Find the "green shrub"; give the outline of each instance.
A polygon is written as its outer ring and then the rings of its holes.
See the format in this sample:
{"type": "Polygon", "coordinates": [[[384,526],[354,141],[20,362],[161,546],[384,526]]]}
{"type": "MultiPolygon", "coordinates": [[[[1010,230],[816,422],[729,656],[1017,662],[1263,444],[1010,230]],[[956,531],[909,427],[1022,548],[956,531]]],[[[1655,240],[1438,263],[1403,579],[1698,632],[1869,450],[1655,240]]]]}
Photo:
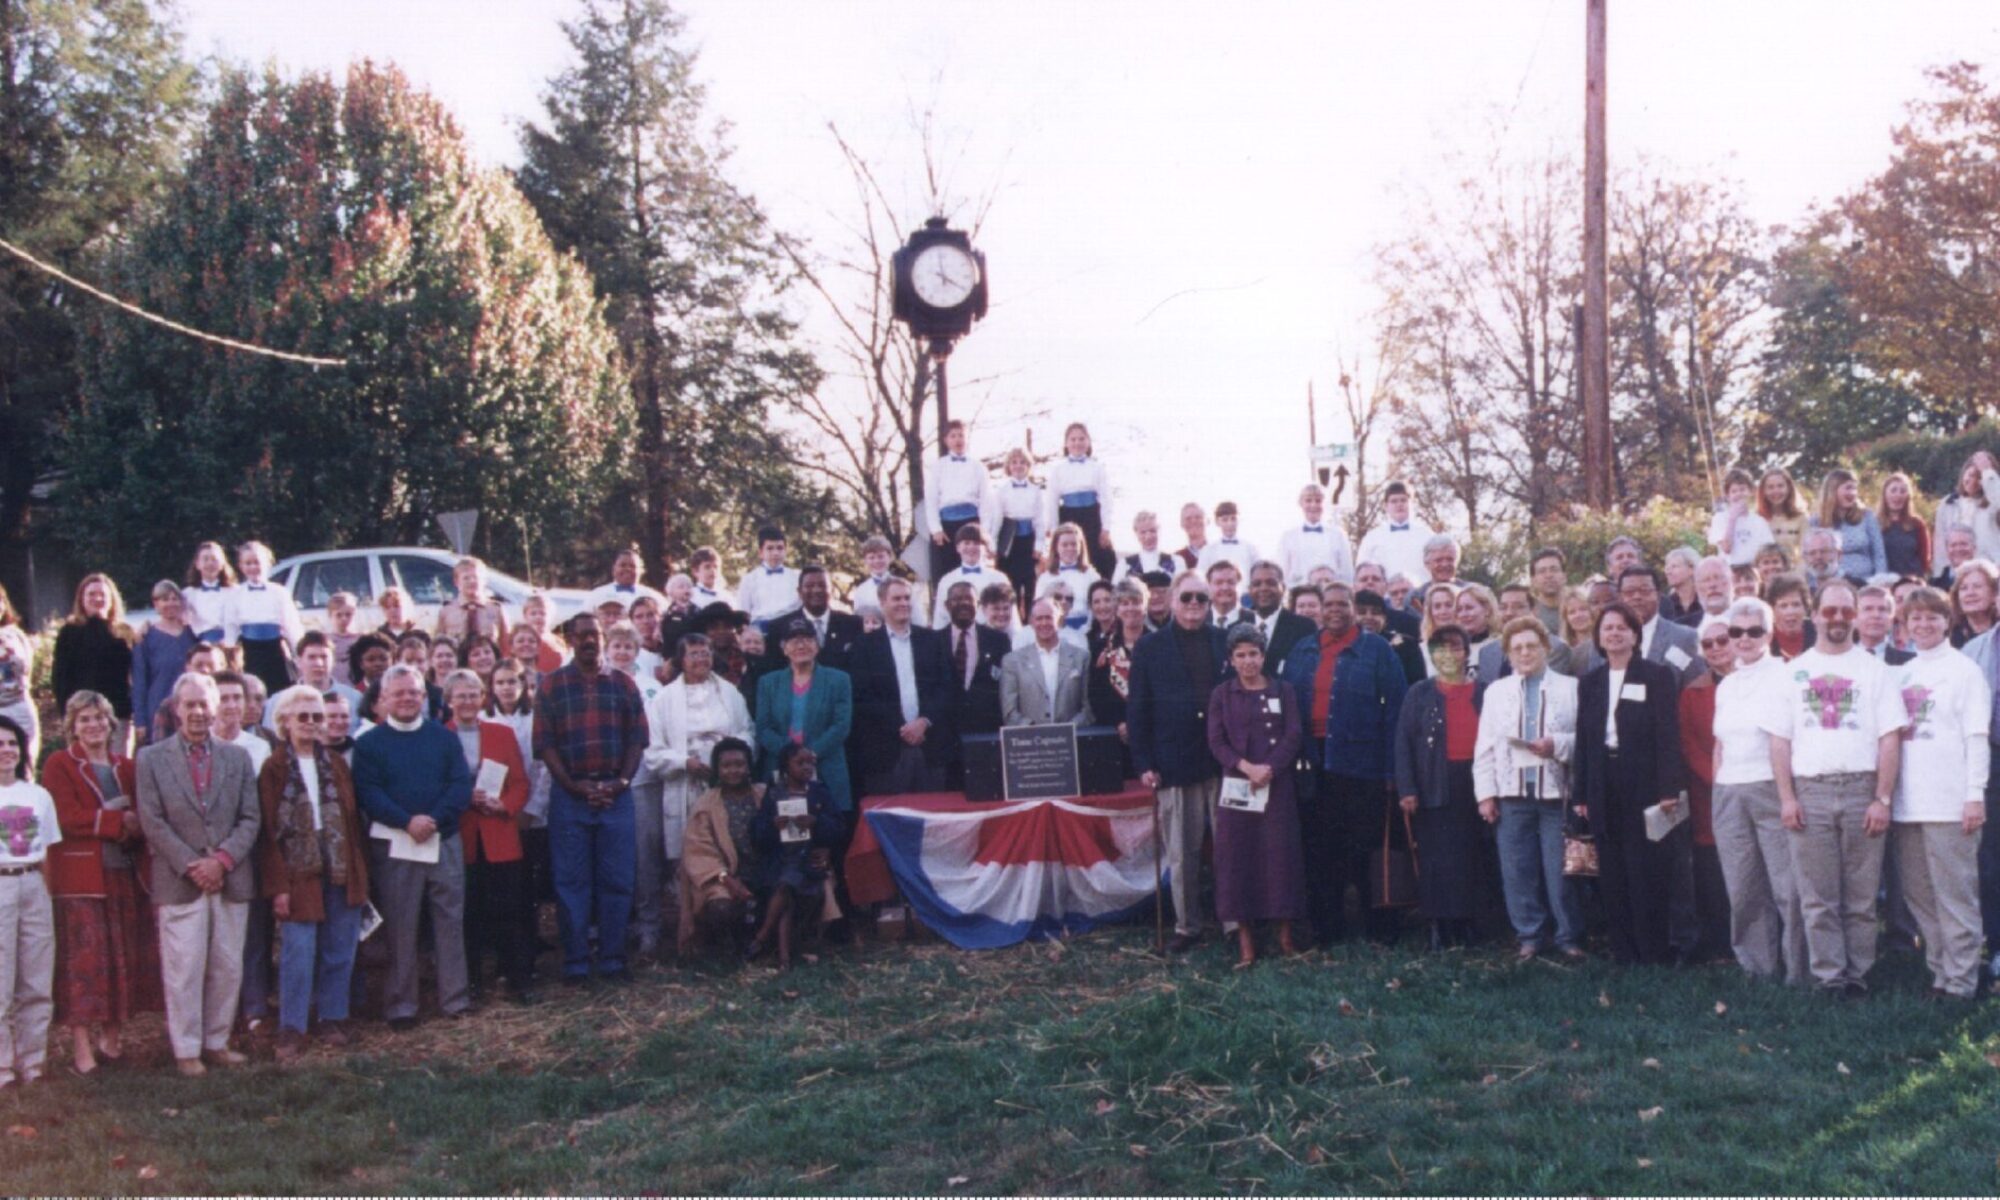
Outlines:
{"type": "Polygon", "coordinates": [[[1606,549],[1615,538],[1628,535],[1638,540],[1648,562],[1659,565],[1669,550],[1682,545],[1702,553],[1712,510],[1702,503],[1684,503],[1656,497],[1634,516],[1578,510],[1564,520],[1543,523],[1530,538],[1524,528],[1479,533],[1467,543],[1460,574],[1492,586],[1526,578],[1533,554],[1546,545],[1563,551],[1571,579],[1579,580],[1602,571],[1606,549]]]}

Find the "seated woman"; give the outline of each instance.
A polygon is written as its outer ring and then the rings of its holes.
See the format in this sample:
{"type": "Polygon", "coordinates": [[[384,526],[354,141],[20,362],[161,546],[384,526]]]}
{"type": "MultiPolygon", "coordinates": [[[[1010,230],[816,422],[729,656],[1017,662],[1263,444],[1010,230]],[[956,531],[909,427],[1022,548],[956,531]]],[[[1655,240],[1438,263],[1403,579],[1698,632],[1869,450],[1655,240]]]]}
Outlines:
{"type": "Polygon", "coordinates": [[[680,952],[686,954],[698,936],[741,941],[753,914],[756,898],[751,883],[762,875],[760,857],[752,842],[751,828],[764,799],[765,786],[751,781],[753,752],[747,740],[728,736],[716,744],[709,758],[714,784],[694,801],[688,814],[679,882],[680,911],[685,914],[679,930],[680,952]]]}
{"type": "Polygon", "coordinates": [[[815,910],[826,896],[833,849],[841,844],[847,828],[827,786],[816,778],[817,755],[803,743],[788,743],[779,751],[777,779],[765,793],[751,830],[752,840],[767,865],[766,878],[772,889],[764,920],[745,955],[754,960],[776,935],[779,970],[789,970],[796,901],[811,901],[815,910]],[[803,800],[805,812],[787,812],[780,806],[803,800]]]}

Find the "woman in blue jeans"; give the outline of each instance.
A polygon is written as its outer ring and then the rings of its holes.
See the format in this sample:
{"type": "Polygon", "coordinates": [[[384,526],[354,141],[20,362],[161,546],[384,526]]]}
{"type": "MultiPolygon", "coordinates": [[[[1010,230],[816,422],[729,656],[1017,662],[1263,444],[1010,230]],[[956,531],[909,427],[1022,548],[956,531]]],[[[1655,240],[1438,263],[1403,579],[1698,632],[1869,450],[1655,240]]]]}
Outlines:
{"type": "Polygon", "coordinates": [[[275,712],[282,745],[272,753],[258,777],[262,816],[258,853],[263,895],[271,900],[279,926],[280,964],[278,1060],[289,1061],[303,1052],[311,1007],[318,1004],[320,1041],[344,1046],[352,977],[362,913],[368,898],[365,842],[353,785],[344,756],[324,747],[325,707],[318,689],[300,684],[279,693],[275,712]]]}
{"type": "Polygon", "coordinates": [[[1577,682],[1547,669],[1549,634],[1537,617],[1521,617],[1507,623],[1501,634],[1511,672],[1492,682],[1486,691],[1474,761],[1474,779],[1480,814],[1489,824],[1496,824],[1504,896],[1522,960],[1536,956],[1551,940],[1568,957],[1581,958],[1584,928],[1579,900],[1563,875],[1563,832],[1569,792],[1567,768],[1575,746],[1577,682]]]}

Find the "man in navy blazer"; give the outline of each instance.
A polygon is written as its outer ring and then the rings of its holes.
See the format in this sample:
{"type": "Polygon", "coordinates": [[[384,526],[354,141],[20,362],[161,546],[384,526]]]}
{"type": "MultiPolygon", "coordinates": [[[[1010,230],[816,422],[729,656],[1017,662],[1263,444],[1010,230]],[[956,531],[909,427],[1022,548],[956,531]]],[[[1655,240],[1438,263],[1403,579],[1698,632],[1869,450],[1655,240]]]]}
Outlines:
{"type": "Polygon", "coordinates": [[[863,795],[889,795],[937,791],[943,788],[954,742],[949,716],[952,706],[952,682],[941,638],[913,624],[912,586],[906,581],[892,577],[877,589],[885,624],[859,638],[850,660],[854,702],[852,749],[863,795]]]}
{"type": "Polygon", "coordinates": [[[1225,633],[1209,620],[1210,588],[1199,573],[1184,570],[1174,581],[1172,621],[1164,628],[1142,638],[1133,651],[1126,721],[1133,763],[1143,783],[1156,790],[1165,842],[1163,856],[1175,909],[1176,934],[1169,948],[1178,953],[1189,949],[1198,939],[1201,927],[1199,875],[1203,845],[1216,811],[1221,769],[1207,747],[1208,702],[1228,668],[1225,633]]]}

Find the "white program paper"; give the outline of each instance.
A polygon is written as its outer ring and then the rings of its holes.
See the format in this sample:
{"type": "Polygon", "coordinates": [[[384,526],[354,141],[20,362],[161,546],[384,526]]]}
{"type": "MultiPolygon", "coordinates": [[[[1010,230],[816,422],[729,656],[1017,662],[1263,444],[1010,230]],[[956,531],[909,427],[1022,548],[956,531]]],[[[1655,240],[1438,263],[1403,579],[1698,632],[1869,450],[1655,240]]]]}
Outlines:
{"type": "Polygon", "coordinates": [[[1650,841],[1660,841],[1679,825],[1688,819],[1690,807],[1684,793],[1670,814],[1659,804],[1646,808],[1643,813],[1647,835],[1650,841]]]}
{"type": "Polygon", "coordinates": [[[375,822],[371,825],[370,837],[388,841],[389,856],[393,859],[430,864],[439,862],[439,850],[442,839],[435,835],[423,842],[418,842],[406,831],[375,822]]]}
{"type": "MultiPolygon", "coordinates": [[[[782,798],[777,801],[776,812],[782,823],[785,818],[803,817],[808,815],[808,801],[804,798],[782,798]]],[[[780,825],[780,840],[784,843],[796,843],[810,840],[811,830],[788,822],[780,825]]]]}
{"type": "Polygon", "coordinates": [[[1219,807],[1232,810],[1260,814],[1265,812],[1269,799],[1269,786],[1253,787],[1247,778],[1225,777],[1222,782],[1219,800],[1219,807]]]}
{"type": "Polygon", "coordinates": [[[482,791],[495,800],[498,800],[507,779],[508,769],[505,764],[491,760],[481,760],[475,783],[475,790],[482,791]]]}

